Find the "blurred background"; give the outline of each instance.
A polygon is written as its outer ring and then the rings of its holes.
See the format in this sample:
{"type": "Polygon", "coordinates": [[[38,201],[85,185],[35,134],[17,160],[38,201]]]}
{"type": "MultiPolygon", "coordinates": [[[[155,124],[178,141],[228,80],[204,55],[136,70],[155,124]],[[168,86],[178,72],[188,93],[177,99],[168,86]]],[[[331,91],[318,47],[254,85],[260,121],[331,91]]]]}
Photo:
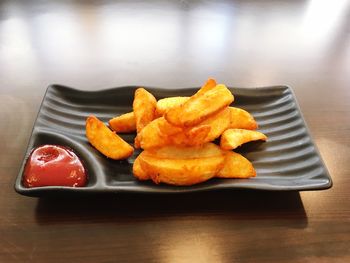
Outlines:
{"type": "Polygon", "coordinates": [[[241,86],[256,86],[276,84],[289,84],[298,87],[298,75],[310,79],[310,83],[318,85],[317,74],[332,74],[333,78],[329,81],[328,86],[345,84],[346,72],[350,72],[350,51],[349,28],[350,6],[348,0],[327,1],[307,0],[283,1],[108,1],[30,1],[0,1],[0,37],[1,41],[0,52],[1,66],[0,85],[3,92],[15,88],[29,88],[33,85],[45,85],[55,82],[86,89],[95,89],[137,83],[169,87],[199,85],[209,76],[216,77],[220,82],[241,86]]]}

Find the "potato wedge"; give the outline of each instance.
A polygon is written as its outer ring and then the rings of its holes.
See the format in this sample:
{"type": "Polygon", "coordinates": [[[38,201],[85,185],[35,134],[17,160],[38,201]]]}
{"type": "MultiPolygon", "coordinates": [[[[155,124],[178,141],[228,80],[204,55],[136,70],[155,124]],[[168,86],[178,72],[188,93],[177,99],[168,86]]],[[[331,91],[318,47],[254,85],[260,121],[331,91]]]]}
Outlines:
{"type": "Polygon", "coordinates": [[[178,133],[179,133],[183,130],[181,128],[175,127],[167,122],[163,117],[160,118],[156,119],[151,122],[146,126],[144,128],[141,132],[137,134],[135,141],[139,143],[139,144],[142,149],[147,149],[155,147],[160,147],[165,145],[170,144],[169,136],[178,133]],[[169,133],[164,133],[167,132],[169,133]]]}
{"type": "Polygon", "coordinates": [[[230,122],[230,108],[226,108],[216,113],[199,124],[200,125],[207,125],[211,127],[210,132],[209,132],[207,137],[202,141],[204,142],[209,142],[214,140],[220,136],[225,130],[229,128],[230,122]]]}
{"type": "Polygon", "coordinates": [[[142,149],[150,149],[156,147],[161,147],[169,144],[184,146],[197,146],[214,140],[220,136],[229,126],[230,122],[230,110],[226,108],[210,117],[198,125],[191,127],[182,129],[172,125],[166,121],[164,117],[155,120],[145,127],[143,131],[138,136],[136,141],[140,143],[142,149]]]}
{"type": "Polygon", "coordinates": [[[116,132],[123,133],[127,133],[136,131],[136,122],[134,112],[129,112],[113,118],[110,120],[109,121],[109,125],[112,130],[116,132]]]}
{"type": "Polygon", "coordinates": [[[141,132],[142,129],[155,118],[155,113],[156,105],[157,101],[153,95],[143,88],[138,88],[135,92],[133,104],[133,109],[135,117],[136,127],[137,133],[141,132]]]}
{"type": "Polygon", "coordinates": [[[149,175],[143,170],[140,164],[139,157],[139,155],[135,160],[133,164],[133,173],[136,178],[143,181],[145,180],[149,180],[151,179],[149,175]]]}
{"type": "Polygon", "coordinates": [[[166,121],[164,117],[162,117],[154,120],[145,127],[137,136],[135,140],[138,143],[142,149],[148,149],[165,146],[170,144],[188,146],[200,145],[208,141],[206,139],[211,129],[210,125],[202,125],[196,126],[192,128],[186,129],[182,129],[178,127],[172,125],[166,121]]]}
{"type": "Polygon", "coordinates": [[[232,150],[236,148],[245,143],[252,141],[261,140],[265,141],[267,140],[267,136],[260,132],[256,131],[247,130],[241,129],[228,129],[222,134],[220,142],[220,147],[224,150],[232,150]]]}
{"type": "Polygon", "coordinates": [[[199,125],[190,128],[184,129],[182,134],[177,134],[174,136],[172,136],[171,140],[172,144],[177,145],[192,146],[196,146],[201,145],[207,142],[208,142],[207,138],[212,129],[210,125],[199,125]]]}
{"type": "MultiPolygon", "coordinates": [[[[177,133],[168,138],[168,144],[180,145],[187,146],[196,146],[204,144],[212,141],[219,137],[229,126],[230,122],[230,110],[227,108],[217,113],[216,113],[202,122],[196,126],[191,127],[182,129],[182,132],[177,133]]],[[[163,134],[169,134],[168,128],[174,130],[174,126],[168,126],[161,127],[160,130],[163,134]]]]}
{"type": "Polygon", "coordinates": [[[210,90],[216,86],[217,84],[216,80],[212,78],[209,78],[206,82],[198,91],[199,95],[200,94],[204,93],[210,90]]]}
{"type": "Polygon", "coordinates": [[[212,128],[208,125],[203,125],[199,126],[196,126],[192,128],[188,129],[185,129],[181,132],[167,137],[168,142],[166,145],[187,146],[198,146],[203,144],[207,142],[206,139],[211,129],[212,128]]]}
{"type": "Polygon", "coordinates": [[[157,101],[156,108],[156,115],[159,117],[163,116],[165,113],[167,111],[172,108],[176,107],[186,102],[190,97],[169,97],[167,98],[161,99],[157,101]]]}
{"type": "Polygon", "coordinates": [[[226,154],[223,168],[219,171],[216,177],[223,178],[245,178],[254,177],[256,176],[256,172],[251,162],[241,155],[237,153],[229,151],[227,151],[226,154]]]}
{"type": "Polygon", "coordinates": [[[235,128],[241,129],[254,130],[258,128],[257,122],[255,120],[252,115],[248,112],[240,108],[233,107],[229,107],[230,111],[230,115],[231,121],[229,127],[230,128],[232,128],[237,129],[235,128]]]}
{"type": "Polygon", "coordinates": [[[184,127],[189,127],[198,124],[203,121],[210,116],[221,110],[230,104],[234,99],[233,95],[227,87],[222,84],[220,84],[212,88],[202,88],[187,101],[184,103],[167,111],[164,116],[168,122],[175,126],[184,127]]]}
{"type": "Polygon", "coordinates": [[[113,159],[117,160],[121,159],[125,159],[132,155],[134,150],[132,146],[131,146],[115,133],[108,128],[104,123],[94,116],[89,116],[86,121],[86,135],[89,141],[96,149],[107,157],[113,159]]]}
{"type": "Polygon", "coordinates": [[[156,184],[163,183],[174,185],[183,186],[187,185],[192,185],[206,181],[214,177],[222,166],[224,160],[223,156],[205,158],[193,159],[164,159],[151,156],[145,156],[141,154],[140,157],[140,161],[142,168],[149,174],[151,178],[156,184]]]}
{"type": "Polygon", "coordinates": [[[155,156],[160,158],[177,159],[203,158],[218,156],[224,154],[220,147],[213,143],[206,143],[205,145],[199,146],[190,147],[182,146],[169,145],[164,147],[156,148],[149,150],[145,151],[147,155],[155,156]]]}
{"type": "MultiPolygon", "coordinates": [[[[169,109],[179,106],[184,103],[190,99],[190,97],[166,97],[168,98],[164,98],[157,101],[156,110],[156,115],[159,117],[163,116],[169,109]]],[[[210,78],[206,81],[206,82],[201,89],[202,93],[210,89],[215,87],[217,84],[215,80],[210,78]]]]}
{"type": "Polygon", "coordinates": [[[144,151],[139,156],[142,169],[148,174],[155,183],[165,183],[173,185],[192,185],[206,181],[215,176],[222,167],[225,159],[225,156],[215,144],[207,144],[201,147],[178,147],[170,146],[170,148],[162,148],[152,152],[144,151]]]}

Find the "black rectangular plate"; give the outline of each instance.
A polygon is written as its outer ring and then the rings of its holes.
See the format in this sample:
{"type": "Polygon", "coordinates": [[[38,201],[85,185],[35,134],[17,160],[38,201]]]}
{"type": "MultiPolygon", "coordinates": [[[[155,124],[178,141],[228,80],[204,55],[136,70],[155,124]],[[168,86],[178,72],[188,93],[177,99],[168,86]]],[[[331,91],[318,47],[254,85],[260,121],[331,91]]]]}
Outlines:
{"type": "MultiPolygon", "coordinates": [[[[310,136],[293,93],[289,87],[283,86],[256,88],[230,88],[236,98],[233,106],[242,108],[250,112],[255,118],[259,125],[259,130],[266,134],[269,138],[266,143],[256,143],[241,147],[240,152],[252,162],[257,172],[257,177],[249,179],[212,179],[204,183],[188,187],[180,187],[164,185],[156,185],[151,182],[142,182],[135,179],[132,174],[132,164],[139,151],[127,160],[118,161],[107,159],[94,149],[88,142],[85,135],[85,119],[92,113],[105,122],[115,116],[132,111],[132,105],[134,92],[137,86],[129,86],[97,91],[83,91],[59,85],[50,85],[47,90],[37,117],[23,162],[15,184],[15,190],[21,194],[31,196],[44,196],[49,194],[70,193],[103,193],[107,192],[118,193],[126,192],[133,193],[176,193],[228,189],[249,189],[286,191],[315,190],[326,189],[332,187],[332,182],[327,170],[310,136]],[[89,173],[89,182],[87,186],[78,188],[57,186],[30,188],[25,188],[22,183],[22,179],[25,162],[33,148],[44,144],[55,144],[68,146],[74,150],[83,161],[89,173]]],[[[173,96],[190,96],[199,88],[181,89],[146,88],[158,99],[173,96]]],[[[135,134],[120,135],[132,145],[135,134]]]]}

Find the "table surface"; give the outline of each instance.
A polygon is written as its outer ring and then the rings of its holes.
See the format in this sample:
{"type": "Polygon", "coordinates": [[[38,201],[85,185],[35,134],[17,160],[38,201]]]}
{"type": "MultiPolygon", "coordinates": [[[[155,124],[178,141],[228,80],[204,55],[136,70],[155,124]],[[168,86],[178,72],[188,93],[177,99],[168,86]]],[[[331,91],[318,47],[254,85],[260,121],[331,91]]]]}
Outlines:
{"type": "Polygon", "coordinates": [[[350,86],[350,2],[346,0],[332,1],[250,1],[85,1],[1,1],[0,6],[0,179],[0,262],[257,262],[350,262],[350,86]],[[15,193],[13,187],[44,92],[49,84],[58,83],[86,90],[95,90],[131,84],[139,84],[169,88],[199,86],[210,76],[230,86],[249,87],[286,84],[293,88],[308,126],[334,182],[330,190],[303,192],[269,192],[241,191],[162,196],[152,195],[148,196],[140,195],[64,197],[45,199],[29,198],[15,193]]]}

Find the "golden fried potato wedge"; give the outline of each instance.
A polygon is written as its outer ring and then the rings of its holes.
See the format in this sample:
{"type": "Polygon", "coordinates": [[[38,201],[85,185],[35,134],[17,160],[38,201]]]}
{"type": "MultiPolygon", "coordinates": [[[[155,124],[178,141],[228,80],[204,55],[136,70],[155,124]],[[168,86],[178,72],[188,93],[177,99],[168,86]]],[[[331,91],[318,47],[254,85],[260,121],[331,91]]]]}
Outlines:
{"type": "Polygon", "coordinates": [[[121,159],[125,159],[132,155],[134,150],[131,146],[115,133],[108,128],[104,123],[94,116],[89,116],[86,121],[86,135],[89,141],[96,149],[107,157],[117,160],[121,159]]]}
{"type": "Polygon", "coordinates": [[[116,132],[123,133],[127,133],[136,131],[136,122],[134,112],[129,112],[113,118],[109,120],[109,125],[112,130],[116,132]]]}
{"type": "Polygon", "coordinates": [[[199,125],[201,126],[196,126],[192,128],[186,129],[185,129],[181,132],[167,137],[168,142],[166,145],[170,144],[180,146],[196,146],[201,145],[208,141],[206,141],[206,139],[211,129],[212,128],[208,125],[199,125]]]}
{"type": "Polygon", "coordinates": [[[253,130],[257,129],[258,126],[257,123],[253,117],[250,113],[240,108],[233,107],[229,107],[230,111],[230,117],[231,121],[229,127],[229,128],[233,128],[253,130]]]}
{"type": "Polygon", "coordinates": [[[165,145],[170,144],[169,136],[177,133],[181,133],[182,129],[178,127],[175,127],[167,122],[163,117],[160,118],[156,119],[151,122],[146,126],[144,128],[141,132],[137,134],[137,136],[135,140],[139,144],[142,149],[149,149],[155,147],[160,147],[165,145]]]}
{"type": "Polygon", "coordinates": [[[154,120],[145,127],[136,137],[135,142],[139,144],[142,149],[149,149],[163,146],[172,144],[177,145],[189,146],[200,145],[208,141],[206,139],[211,129],[210,125],[202,125],[196,126],[192,128],[184,129],[172,125],[166,121],[164,117],[159,118],[154,120]]]}
{"type": "Polygon", "coordinates": [[[134,139],[134,147],[137,149],[141,148],[140,136],[139,138],[138,134],[134,139]]]}
{"type": "Polygon", "coordinates": [[[176,107],[186,102],[190,97],[169,97],[167,98],[161,99],[157,101],[156,108],[156,115],[159,117],[163,116],[165,113],[167,111],[172,108],[176,107]]]}
{"type": "Polygon", "coordinates": [[[207,139],[212,129],[210,125],[199,125],[189,128],[183,129],[183,133],[181,134],[177,134],[171,138],[172,144],[178,145],[191,146],[201,145],[209,141],[207,139]]]}
{"type": "Polygon", "coordinates": [[[136,141],[140,143],[141,148],[146,149],[150,149],[156,147],[161,147],[169,144],[184,146],[197,146],[214,140],[220,136],[229,126],[230,122],[230,110],[226,108],[208,118],[197,126],[186,128],[182,128],[174,126],[167,122],[164,117],[155,120],[145,127],[143,131],[138,135],[136,141]]]}
{"type": "Polygon", "coordinates": [[[151,156],[143,156],[141,153],[140,158],[140,162],[143,169],[147,171],[151,178],[156,184],[163,183],[181,186],[192,185],[206,181],[214,177],[222,166],[224,160],[223,156],[205,158],[193,159],[164,159],[151,156]]]}
{"type": "Polygon", "coordinates": [[[213,143],[207,143],[201,146],[193,146],[193,147],[170,145],[158,148],[155,148],[145,151],[147,155],[155,156],[160,158],[177,159],[205,158],[223,155],[224,153],[220,147],[213,143]]]}
{"type": "Polygon", "coordinates": [[[215,87],[217,84],[216,80],[212,78],[209,78],[206,82],[198,91],[199,95],[200,94],[204,93],[215,87]]]}
{"type": "Polygon", "coordinates": [[[135,160],[133,164],[133,173],[136,178],[143,181],[145,180],[149,180],[151,179],[149,175],[143,170],[140,164],[139,157],[139,155],[135,160]]]}
{"type": "Polygon", "coordinates": [[[164,116],[168,122],[176,126],[182,127],[186,127],[193,126],[200,123],[210,116],[221,110],[230,104],[234,99],[233,95],[227,87],[222,84],[220,84],[214,87],[206,88],[202,87],[197,93],[190,97],[190,99],[184,103],[167,111],[164,116]]]}
{"type": "MultiPolygon", "coordinates": [[[[182,132],[174,134],[169,139],[169,144],[188,146],[196,146],[204,144],[212,141],[219,137],[229,126],[230,122],[230,112],[228,108],[227,108],[217,113],[216,113],[202,122],[196,126],[191,127],[182,129],[182,132]]],[[[159,129],[164,134],[169,134],[169,132],[165,130],[170,128],[175,129],[174,128],[167,126],[159,129]]]]}
{"type": "Polygon", "coordinates": [[[154,119],[155,119],[155,113],[156,105],[157,101],[153,95],[143,88],[138,88],[135,92],[133,104],[133,109],[135,117],[136,127],[137,133],[138,133],[149,123],[154,119]]]}
{"type": "Polygon", "coordinates": [[[223,178],[245,178],[254,177],[256,176],[256,172],[251,162],[241,155],[237,153],[229,151],[227,151],[226,154],[223,168],[219,171],[216,177],[223,178]]]}
{"type": "Polygon", "coordinates": [[[252,141],[261,140],[265,141],[267,140],[267,136],[260,132],[256,131],[241,129],[228,129],[222,134],[220,142],[220,147],[224,150],[230,150],[234,149],[243,144],[252,141]]]}
{"type": "Polygon", "coordinates": [[[158,149],[162,152],[161,158],[153,152],[144,151],[139,156],[142,169],[148,174],[155,183],[163,183],[182,186],[200,183],[208,180],[216,175],[223,166],[225,156],[219,149],[215,149],[215,145],[205,146],[199,147],[176,147],[172,146],[166,150],[162,149],[158,149]]]}
{"type": "Polygon", "coordinates": [[[211,116],[199,124],[200,125],[207,125],[211,128],[209,133],[207,137],[203,140],[203,143],[212,141],[219,137],[225,130],[229,128],[230,122],[230,110],[228,107],[211,116]]]}

